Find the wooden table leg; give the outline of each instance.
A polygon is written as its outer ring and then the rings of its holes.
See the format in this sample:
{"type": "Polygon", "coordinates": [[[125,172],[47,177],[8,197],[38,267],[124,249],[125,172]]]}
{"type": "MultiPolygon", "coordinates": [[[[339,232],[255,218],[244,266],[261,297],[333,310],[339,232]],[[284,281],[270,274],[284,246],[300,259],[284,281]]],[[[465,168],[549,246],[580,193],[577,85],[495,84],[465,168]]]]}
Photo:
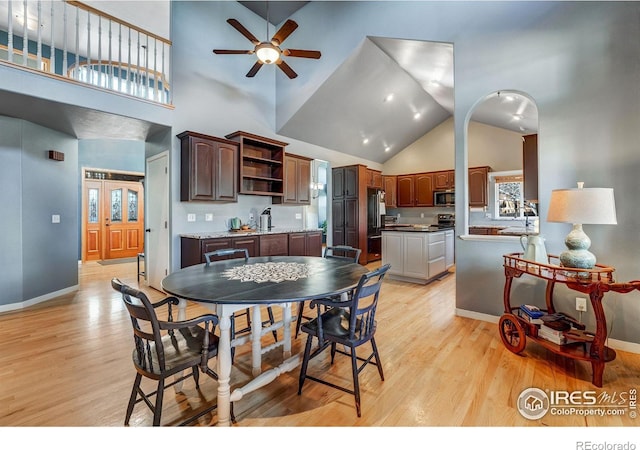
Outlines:
{"type": "Polygon", "coordinates": [[[605,363],[601,361],[591,361],[592,369],[592,383],[597,387],[603,387],[603,374],[605,366],[605,363]]]}

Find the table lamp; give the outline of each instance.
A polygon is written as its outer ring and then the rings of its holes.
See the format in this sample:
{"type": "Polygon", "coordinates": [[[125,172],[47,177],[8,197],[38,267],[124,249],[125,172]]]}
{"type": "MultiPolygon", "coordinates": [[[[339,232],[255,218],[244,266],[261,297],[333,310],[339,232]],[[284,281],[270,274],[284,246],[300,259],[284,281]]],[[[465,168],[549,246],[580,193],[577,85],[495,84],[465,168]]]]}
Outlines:
{"type": "Polygon", "coordinates": [[[596,258],[594,254],[588,251],[592,240],[583,232],[582,224],[617,224],[614,196],[613,188],[583,188],[584,182],[577,182],[579,188],[552,190],[547,220],[551,222],[572,223],[574,227],[565,239],[566,250],[560,254],[560,261],[563,266],[568,267],[586,269],[591,269],[595,266],[596,258]]]}

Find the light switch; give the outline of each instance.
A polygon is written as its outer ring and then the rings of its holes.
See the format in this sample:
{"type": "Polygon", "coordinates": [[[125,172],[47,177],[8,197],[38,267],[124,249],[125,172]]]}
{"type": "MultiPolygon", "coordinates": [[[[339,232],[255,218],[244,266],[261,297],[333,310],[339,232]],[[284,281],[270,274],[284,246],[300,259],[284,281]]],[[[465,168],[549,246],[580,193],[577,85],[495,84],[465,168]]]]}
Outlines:
{"type": "Polygon", "coordinates": [[[196,214],[188,214],[187,217],[187,221],[190,222],[195,222],[196,220],[196,214]]]}
{"type": "Polygon", "coordinates": [[[61,215],[56,214],[52,215],[52,223],[60,223],[60,216],[61,215]]]}
{"type": "Polygon", "coordinates": [[[296,219],[302,219],[302,214],[300,213],[296,213],[295,216],[296,219]]]}
{"type": "Polygon", "coordinates": [[[205,215],[205,221],[212,221],[213,219],[213,215],[212,213],[208,213],[206,214],[205,215]]]}

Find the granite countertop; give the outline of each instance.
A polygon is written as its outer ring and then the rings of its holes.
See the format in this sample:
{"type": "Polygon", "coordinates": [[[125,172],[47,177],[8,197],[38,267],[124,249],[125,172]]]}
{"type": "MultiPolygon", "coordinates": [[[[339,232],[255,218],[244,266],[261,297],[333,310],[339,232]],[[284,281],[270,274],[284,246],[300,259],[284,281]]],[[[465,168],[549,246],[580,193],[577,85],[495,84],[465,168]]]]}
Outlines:
{"type": "Polygon", "coordinates": [[[219,231],[195,233],[188,233],[180,234],[180,237],[196,239],[223,238],[226,237],[235,237],[253,235],[265,235],[304,232],[322,231],[321,228],[314,229],[284,228],[275,228],[269,231],[262,231],[258,229],[247,231],[219,231]]]}
{"type": "Polygon", "coordinates": [[[503,235],[515,235],[519,236],[524,235],[538,235],[539,233],[533,230],[529,229],[525,227],[507,227],[498,231],[498,234],[503,235]]]}
{"type": "Polygon", "coordinates": [[[382,228],[381,231],[391,231],[414,232],[436,232],[448,230],[453,230],[455,227],[448,227],[444,228],[432,225],[415,225],[407,224],[405,225],[398,225],[387,227],[382,228]]]}

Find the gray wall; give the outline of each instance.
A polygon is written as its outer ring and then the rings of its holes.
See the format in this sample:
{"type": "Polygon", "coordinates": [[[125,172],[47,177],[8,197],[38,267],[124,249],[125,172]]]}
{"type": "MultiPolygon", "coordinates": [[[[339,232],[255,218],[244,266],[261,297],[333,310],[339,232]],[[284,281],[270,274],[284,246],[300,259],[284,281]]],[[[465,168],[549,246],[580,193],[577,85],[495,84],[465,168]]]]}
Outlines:
{"type": "Polygon", "coordinates": [[[4,272],[0,281],[0,306],[32,299],[77,285],[78,279],[76,248],[78,237],[77,193],[78,159],[77,141],[72,137],[23,120],[0,117],[0,165],[2,173],[0,177],[0,198],[3,205],[2,230],[0,234],[0,269],[4,272]],[[61,162],[49,160],[46,153],[50,148],[64,153],[66,158],[61,162]],[[60,223],[52,223],[53,214],[60,215],[60,223]]]}

